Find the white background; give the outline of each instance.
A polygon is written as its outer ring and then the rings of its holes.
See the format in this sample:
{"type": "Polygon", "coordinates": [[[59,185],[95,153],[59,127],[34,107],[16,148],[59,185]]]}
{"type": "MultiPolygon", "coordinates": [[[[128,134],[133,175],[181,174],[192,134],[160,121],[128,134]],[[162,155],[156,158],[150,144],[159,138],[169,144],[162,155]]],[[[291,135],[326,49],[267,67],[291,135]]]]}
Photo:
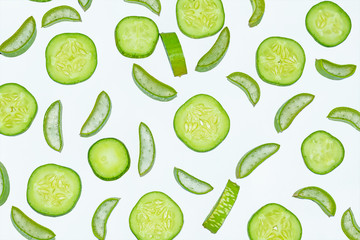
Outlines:
{"type": "Polygon", "coordinates": [[[247,239],[247,223],[253,213],[266,204],[272,202],[281,204],[296,214],[303,226],[303,240],[337,240],[346,239],[340,227],[341,214],[351,206],[356,218],[360,223],[360,133],[347,124],[328,120],[326,116],[334,107],[345,106],[359,109],[360,96],[359,70],[351,77],[341,81],[328,80],[315,71],[314,58],[324,58],[337,63],[351,63],[360,66],[360,2],[355,0],[336,0],[352,19],[352,30],[347,40],[337,47],[327,49],[314,41],[305,29],[305,16],[310,7],[320,1],[286,0],[266,0],[266,11],[261,23],[252,29],[247,24],[252,11],[250,0],[222,0],[226,14],[225,25],[230,29],[231,41],[226,56],[216,68],[206,73],[194,72],[197,61],[214,43],[218,35],[202,39],[191,39],[182,34],[177,26],[175,14],[175,0],[163,0],[160,17],[140,5],[127,3],[121,0],[95,0],[88,11],[84,12],[75,0],[56,0],[46,3],[38,3],[25,0],[0,0],[0,42],[4,41],[15,32],[25,19],[32,15],[36,19],[38,32],[35,42],[26,53],[14,58],[0,57],[0,83],[16,82],[27,88],[38,101],[38,113],[32,125],[27,132],[15,137],[0,136],[0,160],[7,168],[11,184],[10,196],[5,204],[0,207],[0,240],[23,239],[10,222],[10,206],[17,206],[32,219],[54,231],[58,240],[94,239],[91,228],[91,218],[98,205],[106,198],[117,197],[121,199],[109,218],[107,240],[135,239],[128,225],[128,219],[131,209],[142,195],[151,191],[163,191],[175,200],[184,212],[184,226],[176,239],[189,240],[230,240],[247,239]],[[174,113],[186,100],[198,93],[210,94],[222,104],[230,116],[231,126],[228,136],[216,149],[206,153],[197,153],[187,148],[175,135],[172,124],[174,113]],[[75,208],[69,214],[59,217],[48,217],[40,215],[31,209],[26,200],[26,185],[31,172],[37,167],[47,163],[55,163],[72,168],[80,174],[83,186],[81,196],[75,208]],[[189,73],[180,78],[173,75],[160,38],[154,53],[146,59],[130,59],[121,55],[115,46],[114,31],[116,24],[124,17],[131,15],[148,16],[156,22],[160,32],[176,32],[182,45],[189,73]],[[52,37],[63,32],[79,32],[88,35],[95,43],[98,53],[98,66],[92,77],[85,82],[70,86],[61,85],[51,80],[45,70],[45,48],[52,37]],[[307,60],[303,75],[297,83],[287,87],[280,87],[267,84],[260,80],[255,69],[255,52],[261,41],[270,36],[279,36],[293,38],[301,44],[305,51],[307,60]],[[303,139],[311,133],[321,129],[327,131],[343,142],[346,151],[343,163],[331,173],[322,176],[314,174],[307,169],[301,157],[300,147],[303,139]],[[124,176],[113,182],[102,181],[94,175],[87,161],[87,151],[94,142],[104,137],[116,137],[125,143],[131,155],[131,167],[124,176]],[[229,178],[240,185],[240,191],[235,205],[218,233],[212,234],[202,227],[202,223],[221,194],[229,178]],[[176,89],[179,95],[171,102],[161,102],[151,99],[140,91],[131,78],[132,63],[137,63],[155,77],[176,89]],[[64,147],[60,154],[47,146],[42,131],[43,116],[48,106],[59,98],[62,102],[64,147]],[[105,126],[97,135],[87,138],[79,137],[79,131],[94,105],[97,95],[104,90],[109,94],[113,105],[111,116],[105,126]],[[278,134],[274,128],[273,121],[276,111],[287,100],[302,91],[316,95],[314,101],[300,113],[288,129],[278,134]],[[235,178],[235,168],[240,158],[251,149],[268,141],[281,144],[280,150],[262,164],[249,176],[240,180],[235,178]],[[138,126],[141,121],[145,122],[153,132],[157,152],[155,165],[150,173],[140,178],[137,171],[137,163],[139,151],[138,126]],[[298,189],[312,185],[320,187],[331,193],[337,204],[337,211],[335,217],[328,218],[314,202],[293,198],[292,194],[298,189]],[[246,72],[260,84],[261,96],[259,103],[253,108],[243,91],[227,81],[226,76],[235,71],[246,72]],[[173,176],[174,165],[211,184],[215,190],[205,195],[195,195],[185,191],[177,184],[173,176]],[[78,10],[82,18],[82,23],[61,22],[48,28],[41,28],[41,18],[46,11],[58,5],[70,5],[78,10]]]}

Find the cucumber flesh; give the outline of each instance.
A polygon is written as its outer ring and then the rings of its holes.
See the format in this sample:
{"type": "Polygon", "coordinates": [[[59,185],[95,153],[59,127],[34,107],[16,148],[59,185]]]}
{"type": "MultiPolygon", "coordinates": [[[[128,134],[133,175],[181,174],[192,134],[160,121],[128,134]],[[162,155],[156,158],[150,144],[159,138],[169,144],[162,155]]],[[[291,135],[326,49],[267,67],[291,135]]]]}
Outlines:
{"type": "Polygon", "coordinates": [[[10,190],[10,183],[8,174],[6,169],[4,165],[0,162],[0,206],[4,204],[8,198],[10,190]]]}
{"type": "Polygon", "coordinates": [[[139,126],[140,151],[138,163],[138,171],[140,176],[143,176],[149,172],[152,168],[154,164],[155,158],[155,144],[153,136],[149,128],[145,123],[141,122],[139,126]]]}
{"type": "Polygon", "coordinates": [[[105,239],[107,230],[106,227],[107,222],[109,217],[113,210],[119,202],[120,198],[109,198],[105,200],[98,206],[98,207],[95,212],[92,219],[92,229],[93,233],[98,239],[103,240],[105,239]]]}

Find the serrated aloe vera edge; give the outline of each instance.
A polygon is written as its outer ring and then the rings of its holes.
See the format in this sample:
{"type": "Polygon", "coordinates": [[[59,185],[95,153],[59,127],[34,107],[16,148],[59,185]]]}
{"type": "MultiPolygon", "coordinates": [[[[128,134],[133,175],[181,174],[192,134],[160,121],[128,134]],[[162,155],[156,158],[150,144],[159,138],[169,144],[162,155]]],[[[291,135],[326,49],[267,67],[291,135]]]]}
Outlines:
{"type": "Polygon", "coordinates": [[[145,123],[141,122],[139,126],[140,151],[139,155],[138,166],[138,171],[140,176],[143,176],[149,172],[152,168],[154,164],[155,158],[155,144],[153,136],[151,131],[147,125],[145,123]]]}
{"type": "Polygon", "coordinates": [[[210,184],[195,177],[181,169],[174,167],[174,176],[178,184],[184,189],[189,192],[200,195],[201,194],[205,194],[213,190],[213,188],[210,184]]]}

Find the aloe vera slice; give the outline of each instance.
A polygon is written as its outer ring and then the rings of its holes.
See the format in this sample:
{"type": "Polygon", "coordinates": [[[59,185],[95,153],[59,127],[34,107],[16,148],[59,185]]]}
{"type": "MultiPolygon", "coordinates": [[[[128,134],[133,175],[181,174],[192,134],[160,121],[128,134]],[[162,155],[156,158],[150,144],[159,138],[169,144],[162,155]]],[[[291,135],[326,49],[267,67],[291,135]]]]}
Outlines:
{"type": "Polygon", "coordinates": [[[92,3],[92,0],[78,0],[78,2],[84,11],[87,11],[90,7],[92,3]]]}
{"type": "Polygon", "coordinates": [[[106,92],[102,91],[98,96],[96,100],[95,104],[90,114],[85,122],[82,127],[80,132],[80,136],[85,137],[89,137],[94,135],[100,131],[104,126],[109,118],[111,111],[111,106],[112,106],[110,98],[106,92]]]}
{"type": "Polygon", "coordinates": [[[133,64],[132,75],[136,85],[138,86],[141,91],[150,97],[156,100],[161,101],[169,101],[176,97],[178,95],[177,94],[176,90],[153,77],[140,66],[136,64],[133,64]]]}
{"type": "Polygon", "coordinates": [[[253,12],[251,17],[250,18],[248,23],[249,27],[254,27],[258,25],[261,21],[265,11],[265,1],[263,0],[250,0],[252,6],[253,12]]]}
{"type": "Polygon", "coordinates": [[[38,2],[48,2],[52,0],[31,0],[29,1],[38,2]]]}
{"type": "Polygon", "coordinates": [[[187,69],[185,60],[181,45],[178,38],[176,33],[175,32],[171,32],[169,33],[161,33],[160,35],[167,54],[173,73],[174,76],[181,76],[185,74],[187,74],[187,69]]]}
{"type": "Polygon", "coordinates": [[[336,204],[334,200],[330,194],[323,189],[313,186],[309,186],[311,187],[307,187],[297,190],[293,195],[293,197],[301,199],[306,199],[311,200],[318,204],[325,214],[330,217],[335,215],[336,209],[336,204]]]}
{"type": "Polygon", "coordinates": [[[62,107],[61,102],[62,101],[58,100],[56,101],[50,105],[45,114],[43,124],[43,131],[45,139],[47,143],[50,147],[56,151],[61,152],[63,146],[62,129],[61,119],[62,113],[62,107]]]}
{"type": "Polygon", "coordinates": [[[140,176],[143,176],[149,172],[152,168],[154,164],[155,158],[155,144],[153,136],[149,128],[145,123],[141,122],[139,126],[140,151],[138,163],[138,171],[140,176]]]}
{"type": "Polygon", "coordinates": [[[19,233],[27,239],[32,240],[55,240],[55,233],[49,229],[39,224],[34,221],[20,210],[20,209],[14,206],[12,206],[11,211],[11,220],[14,226],[19,233]]]}
{"type": "Polygon", "coordinates": [[[76,22],[81,22],[81,17],[77,10],[71,7],[66,5],[62,5],[62,6],[55,7],[46,12],[43,16],[42,21],[42,27],[48,27],[54,24],[65,21],[76,22]]]}
{"type": "Polygon", "coordinates": [[[109,198],[105,200],[104,200],[98,207],[95,212],[92,219],[92,229],[94,236],[100,240],[104,240],[106,236],[107,230],[106,225],[109,217],[113,210],[119,202],[120,198],[109,198]]]}
{"type": "Polygon", "coordinates": [[[275,143],[268,143],[259,146],[247,152],[240,160],[237,165],[236,170],[236,177],[239,178],[243,178],[247,176],[254,170],[263,162],[278,151],[280,147],[280,145],[275,143]]]}
{"type": "Polygon", "coordinates": [[[350,240],[360,240],[360,228],[357,224],[353,213],[351,209],[352,208],[348,208],[343,214],[341,220],[341,226],[344,233],[350,240]]]}
{"type": "Polygon", "coordinates": [[[352,64],[348,64],[342,65],[334,63],[324,59],[316,59],[315,64],[315,66],[318,72],[323,76],[327,78],[335,80],[339,80],[347,78],[353,75],[356,69],[356,65],[352,64]]]}
{"type": "Polygon", "coordinates": [[[307,93],[300,93],[285,102],[279,109],[276,114],[274,121],[275,128],[278,132],[282,132],[288,128],[299,113],[308,105],[313,101],[314,97],[314,95],[307,93]]]}
{"type": "Polygon", "coordinates": [[[256,105],[260,98],[260,89],[258,84],[253,78],[246,74],[241,72],[235,72],[226,77],[230,82],[242,89],[245,93],[249,100],[252,104],[254,106],[256,105]]]}
{"type": "Polygon", "coordinates": [[[220,229],[231,210],[237,198],[240,187],[235,183],[230,180],[229,179],[225,187],[225,188],[220,197],[202,224],[204,228],[208,229],[211,233],[216,233],[220,229]]]}
{"type": "Polygon", "coordinates": [[[161,4],[160,0],[124,0],[125,2],[134,3],[142,5],[146,7],[153,12],[158,15],[160,15],[161,9],[161,4]]]}
{"type": "Polygon", "coordinates": [[[4,165],[0,162],[0,206],[4,204],[8,198],[10,190],[10,183],[7,171],[4,165]]]}
{"type": "Polygon", "coordinates": [[[330,112],[327,117],[327,118],[331,120],[343,122],[348,124],[352,126],[359,131],[360,131],[360,112],[352,108],[348,107],[337,107],[330,111],[330,112]]]}
{"type": "Polygon", "coordinates": [[[175,167],[173,173],[174,171],[174,176],[178,184],[184,189],[189,192],[200,195],[201,194],[205,194],[213,190],[213,187],[209,184],[193,176],[181,169],[175,167]]]}
{"type": "Polygon", "coordinates": [[[208,71],[216,67],[221,61],[225,55],[229,46],[230,40],[230,32],[227,26],[221,32],[216,41],[209,51],[199,60],[195,69],[195,70],[199,72],[203,72],[208,71]]]}
{"type": "Polygon", "coordinates": [[[33,16],[32,16],[28,18],[27,18],[17,31],[9,38],[3,42],[0,46],[0,54],[7,57],[15,57],[20,55],[24,53],[30,48],[34,41],[36,37],[37,32],[36,28],[36,24],[35,20],[33,16]]]}

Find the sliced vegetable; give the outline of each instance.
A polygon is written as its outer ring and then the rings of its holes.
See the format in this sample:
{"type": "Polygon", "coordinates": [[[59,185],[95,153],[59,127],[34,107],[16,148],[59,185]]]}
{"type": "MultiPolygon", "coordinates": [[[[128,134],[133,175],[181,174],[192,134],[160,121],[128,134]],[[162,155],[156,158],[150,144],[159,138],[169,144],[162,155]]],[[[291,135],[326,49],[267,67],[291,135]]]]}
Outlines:
{"type": "Polygon", "coordinates": [[[78,2],[84,11],[87,11],[90,7],[92,3],[92,0],[78,0],[78,2]]]}
{"type": "Polygon", "coordinates": [[[45,139],[47,143],[50,147],[56,151],[61,152],[61,151],[63,147],[62,128],[62,122],[61,118],[62,114],[62,107],[61,102],[62,101],[58,100],[56,101],[50,105],[45,114],[43,122],[43,131],[45,139]]]}
{"type": "Polygon", "coordinates": [[[265,11],[265,1],[263,0],[250,0],[252,6],[253,12],[251,17],[250,18],[248,23],[249,27],[254,27],[258,25],[261,21],[265,11]]]}
{"type": "Polygon", "coordinates": [[[341,221],[341,226],[344,233],[350,240],[360,240],[360,228],[357,224],[351,208],[348,208],[343,214],[341,221]]]}
{"type": "Polygon", "coordinates": [[[185,74],[187,74],[187,69],[185,60],[181,45],[178,38],[176,33],[175,32],[171,32],[169,33],[161,33],[160,35],[167,54],[173,73],[174,76],[181,76],[185,74]]]}
{"type": "Polygon", "coordinates": [[[140,152],[139,150],[138,171],[140,176],[143,176],[149,172],[152,168],[154,164],[155,158],[155,144],[153,136],[149,128],[145,123],[141,122],[139,126],[140,152]]]}
{"type": "Polygon", "coordinates": [[[360,112],[352,108],[346,107],[338,107],[331,110],[332,111],[328,114],[327,118],[331,120],[343,122],[348,124],[352,126],[359,131],[360,131],[360,112]]]}
{"type": "Polygon", "coordinates": [[[137,239],[146,240],[152,240],[157,239],[166,240],[170,240],[176,237],[181,230],[184,222],[182,210],[180,208],[169,196],[162,192],[153,191],[155,192],[150,192],[141,197],[132,210],[129,217],[130,229],[137,239]]]}
{"type": "Polygon", "coordinates": [[[235,72],[227,76],[227,78],[229,81],[243,90],[254,107],[256,105],[260,98],[260,89],[258,84],[253,78],[246,74],[241,72],[235,72]]]}
{"type": "Polygon", "coordinates": [[[160,0],[124,0],[125,2],[134,3],[142,5],[146,7],[156,14],[159,15],[160,15],[161,9],[161,4],[160,0]]]}
{"type": "Polygon", "coordinates": [[[243,178],[247,176],[254,170],[263,162],[278,151],[280,147],[280,145],[275,143],[268,143],[259,146],[247,152],[240,160],[237,165],[236,170],[236,177],[239,178],[243,178]]]}
{"type": "Polygon", "coordinates": [[[301,150],[302,156],[307,167],[311,171],[316,174],[324,175],[332,171],[341,164],[344,158],[345,151],[343,146],[341,142],[335,137],[329,133],[320,129],[319,131],[314,132],[305,138],[301,146],[301,150]]]}
{"type": "Polygon", "coordinates": [[[15,57],[20,55],[24,53],[30,48],[34,41],[36,37],[37,32],[36,28],[36,24],[35,20],[33,16],[32,16],[28,18],[27,18],[17,31],[0,45],[0,54],[7,57],[15,57]]]}
{"type": "Polygon", "coordinates": [[[229,46],[230,40],[230,32],[227,26],[221,32],[219,36],[214,44],[208,52],[199,60],[195,69],[196,71],[201,72],[209,71],[210,70],[217,66],[221,61],[225,55],[229,46]]]}
{"type": "Polygon", "coordinates": [[[42,27],[48,27],[54,24],[65,21],[76,22],[81,22],[81,17],[77,10],[71,7],[66,5],[62,5],[62,6],[55,7],[46,12],[43,16],[42,21],[42,27]]]}
{"type": "Polygon", "coordinates": [[[213,190],[213,187],[209,184],[193,176],[181,169],[175,167],[174,170],[174,175],[177,182],[182,188],[189,192],[196,194],[205,194],[213,190]]]}
{"type": "Polygon", "coordinates": [[[104,240],[105,239],[107,230],[106,225],[109,217],[113,210],[116,206],[117,205],[120,198],[109,198],[105,200],[98,206],[98,207],[95,212],[92,219],[92,229],[94,236],[100,240],[104,240]]]}
{"type": "Polygon", "coordinates": [[[29,1],[40,2],[48,2],[52,0],[31,0],[29,1]]]}
{"type": "Polygon", "coordinates": [[[311,94],[307,93],[300,93],[285,102],[279,109],[276,114],[274,122],[275,128],[277,132],[281,132],[287,129],[291,124],[298,114],[308,105],[312,102],[315,96],[311,94]]]}
{"type": "Polygon", "coordinates": [[[334,200],[330,194],[324,190],[318,187],[312,186],[308,187],[307,187],[300,189],[293,194],[293,197],[303,199],[308,199],[313,201],[320,206],[321,210],[322,209],[326,215],[330,217],[335,215],[336,209],[336,204],[334,200]]]}
{"type": "Polygon", "coordinates": [[[235,183],[229,180],[228,181],[225,188],[220,197],[206,218],[202,225],[212,233],[216,233],[220,229],[231,210],[237,198],[240,187],[235,183]]]}
{"type": "Polygon", "coordinates": [[[315,64],[315,66],[318,72],[323,76],[327,78],[335,80],[339,80],[347,78],[353,75],[356,69],[356,65],[352,64],[339,65],[324,59],[316,59],[315,64]]]}
{"type": "Polygon", "coordinates": [[[8,198],[10,190],[10,183],[7,171],[4,165],[0,162],[0,206],[4,204],[8,198]]]}

